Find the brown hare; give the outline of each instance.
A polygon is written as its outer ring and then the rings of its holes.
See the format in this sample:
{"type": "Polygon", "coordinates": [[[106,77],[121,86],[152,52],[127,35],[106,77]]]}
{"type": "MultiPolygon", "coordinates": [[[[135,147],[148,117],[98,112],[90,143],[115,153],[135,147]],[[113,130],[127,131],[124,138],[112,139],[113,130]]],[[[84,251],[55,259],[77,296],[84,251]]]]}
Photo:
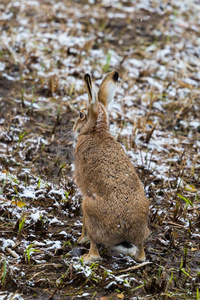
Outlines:
{"type": "Polygon", "coordinates": [[[127,254],[133,255],[137,261],[145,261],[145,255],[143,246],[143,242],[148,235],[149,231],[147,226],[149,210],[149,202],[144,193],[143,187],[132,164],[125,153],[124,149],[109,132],[109,122],[106,108],[108,103],[113,99],[117,85],[119,75],[117,71],[112,71],[103,79],[97,94],[89,74],[84,77],[89,99],[89,105],[85,110],[81,111],[73,129],[77,140],[75,148],[75,178],[77,185],[80,189],[83,197],[82,207],[83,213],[83,221],[82,234],[77,243],[84,243],[90,240],[90,249],[88,254],[83,257],[84,261],[94,261],[100,259],[97,244],[108,246],[127,254]]]}

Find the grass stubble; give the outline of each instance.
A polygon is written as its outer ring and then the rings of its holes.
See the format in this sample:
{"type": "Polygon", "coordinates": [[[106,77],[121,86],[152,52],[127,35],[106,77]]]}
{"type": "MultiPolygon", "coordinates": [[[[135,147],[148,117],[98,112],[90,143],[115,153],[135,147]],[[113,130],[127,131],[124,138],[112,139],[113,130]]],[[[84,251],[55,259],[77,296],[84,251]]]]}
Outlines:
{"type": "Polygon", "coordinates": [[[0,85],[0,169],[1,173],[0,182],[0,234],[2,240],[0,258],[0,297],[11,299],[114,299],[199,299],[200,267],[199,232],[200,228],[199,205],[200,172],[199,139],[199,112],[200,104],[198,71],[197,36],[199,25],[196,20],[198,9],[192,5],[186,10],[174,2],[162,11],[154,4],[144,10],[135,5],[136,15],[129,2],[111,7],[98,3],[90,4],[94,10],[89,11],[87,2],[81,3],[75,2],[73,9],[69,1],[51,6],[47,3],[38,2],[41,6],[26,4],[21,8],[6,1],[1,7],[3,16],[0,20],[0,26],[4,33],[0,53],[1,58],[0,85]],[[71,167],[73,160],[73,136],[71,131],[78,109],[85,104],[85,96],[82,78],[86,71],[92,72],[97,84],[102,75],[113,68],[118,69],[123,77],[116,97],[116,101],[110,109],[111,130],[119,142],[123,144],[130,158],[133,162],[144,185],[145,191],[151,202],[149,222],[151,234],[146,242],[147,263],[137,265],[132,258],[121,255],[101,247],[102,263],[84,264],[80,256],[87,251],[88,245],[79,248],[76,243],[81,231],[81,198],[74,184],[71,167]],[[17,43],[16,37],[21,25],[29,37],[31,43],[26,47],[22,36],[17,43]],[[62,42],[62,34],[67,35],[69,44],[62,42]],[[61,34],[58,43],[55,37],[55,33],[61,34]],[[38,35],[31,29],[34,23],[38,35]],[[46,12],[45,16],[41,14],[41,8],[46,12]],[[104,14],[109,7],[110,15],[104,14]],[[66,12],[69,17],[66,24],[66,12]]]}

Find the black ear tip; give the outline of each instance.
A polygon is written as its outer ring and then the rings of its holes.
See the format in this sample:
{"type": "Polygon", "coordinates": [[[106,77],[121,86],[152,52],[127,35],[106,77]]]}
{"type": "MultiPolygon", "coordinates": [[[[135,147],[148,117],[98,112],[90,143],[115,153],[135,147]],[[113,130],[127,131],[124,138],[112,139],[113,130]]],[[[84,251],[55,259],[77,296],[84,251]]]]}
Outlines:
{"type": "Polygon", "coordinates": [[[119,73],[116,71],[115,70],[113,77],[113,79],[116,83],[118,81],[119,77],[119,73]]]}
{"type": "Polygon", "coordinates": [[[87,72],[84,77],[84,78],[86,81],[89,77],[90,79],[90,76],[87,72]]]}

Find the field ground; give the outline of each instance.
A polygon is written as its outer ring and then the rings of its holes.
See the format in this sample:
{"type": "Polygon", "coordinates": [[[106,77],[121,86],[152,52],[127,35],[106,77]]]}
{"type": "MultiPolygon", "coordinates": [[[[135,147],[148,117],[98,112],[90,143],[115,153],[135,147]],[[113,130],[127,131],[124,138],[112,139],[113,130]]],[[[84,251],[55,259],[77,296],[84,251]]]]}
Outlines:
{"type": "Polygon", "coordinates": [[[163,1],[158,5],[157,1],[142,0],[112,1],[76,1],[2,0],[0,6],[0,222],[0,299],[99,299],[103,300],[128,299],[200,299],[200,154],[200,36],[200,6],[197,1],[163,1]],[[102,259],[101,263],[84,264],[80,256],[87,252],[89,245],[82,247],[77,245],[82,223],[81,198],[73,180],[73,137],[72,128],[79,109],[85,105],[87,99],[83,82],[84,73],[89,72],[98,86],[106,72],[113,69],[119,70],[122,79],[114,101],[109,108],[111,132],[124,147],[137,170],[151,204],[149,220],[150,235],[145,244],[147,265],[139,265],[131,258],[100,247],[102,259]]]}

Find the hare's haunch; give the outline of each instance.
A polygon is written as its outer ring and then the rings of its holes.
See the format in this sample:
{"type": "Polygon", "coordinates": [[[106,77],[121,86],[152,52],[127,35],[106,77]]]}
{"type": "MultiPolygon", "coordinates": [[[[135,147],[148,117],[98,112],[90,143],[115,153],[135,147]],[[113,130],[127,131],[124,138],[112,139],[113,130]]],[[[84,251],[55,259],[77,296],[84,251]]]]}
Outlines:
{"type": "Polygon", "coordinates": [[[147,228],[149,208],[149,201],[145,196],[143,188],[141,183],[132,164],[128,158],[123,148],[112,136],[109,131],[109,125],[107,111],[107,104],[113,99],[117,85],[119,75],[117,71],[112,71],[105,77],[100,86],[98,92],[95,91],[90,75],[85,74],[85,80],[89,101],[88,107],[84,110],[80,112],[79,116],[74,126],[74,131],[77,142],[75,148],[75,180],[82,193],[83,197],[82,210],[83,208],[83,223],[82,234],[78,241],[80,243],[84,243],[90,240],[90,249],[88,255],[84,256],[84,261],[92,261],[100,259],[97,244],[113,247],[114,249],[127,254],[134,255],[136,260],[141,261],[145,261],[145,255],[143,247],[143,243],[149,232],[147,228]]]}

